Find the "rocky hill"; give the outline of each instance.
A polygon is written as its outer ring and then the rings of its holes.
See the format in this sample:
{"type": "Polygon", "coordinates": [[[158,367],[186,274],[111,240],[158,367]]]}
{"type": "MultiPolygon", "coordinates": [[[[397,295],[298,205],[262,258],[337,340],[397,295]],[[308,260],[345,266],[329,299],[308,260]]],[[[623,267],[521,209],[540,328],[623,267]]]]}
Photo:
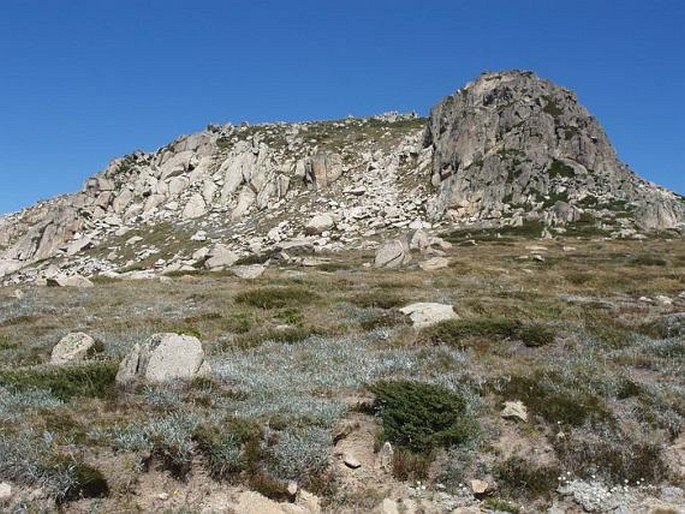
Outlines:
{"type": "Polygon", "coordinates": [[[88,179],[82,191],[43,202],[0,219],[0,274],[6,284],[42,280],[58,275],[190,271],[213,261],[217,268],[275,257],[291,261],[301,254],[334,252],[349,248],[374,248],[382,240],[408,230],[443,232],[457,228],[536,224],[542,237],[557,237],[579,225],[592,228],[598,236],[635,237],[646,231],[682,231],[685,224],[685,202],[682,197],[643,180],[621,163],[599,123],[578,103],[573,93],[527,72],[486,73],[437,105],[427,119],[393,113],[365,119],[256,125],[210,125],[202,132],[182,137],[153,153],[138,151],[112,162],[106,169],[88,179]]]}

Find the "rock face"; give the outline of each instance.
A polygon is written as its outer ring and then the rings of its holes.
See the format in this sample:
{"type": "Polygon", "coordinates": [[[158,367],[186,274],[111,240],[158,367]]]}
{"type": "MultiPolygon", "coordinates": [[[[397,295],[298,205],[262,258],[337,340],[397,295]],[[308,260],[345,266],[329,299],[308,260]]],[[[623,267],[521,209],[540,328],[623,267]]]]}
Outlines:
{"type": "Polygon", "coordinates": [[[532,211],[540,214],[552,207],[557,211],[553,222],[572,222],[579,216],[568,206],[605,207],[609,210],[629,210],[641,227],[649,229],[678,228],[685,220],[685,207],[680,198],[640,179],[625,165],[621,163],[599,123],[578,102],[574,93],[537,77],[531,72],[487,73],[438,104],[431,112],[424,144],[433,149],[432,180],[440,192],[430,208],[434,219],[445,215],[456,220],[467,218],[492,220],[520,208],[520,215],[532,211]]]}
{"type": "Polygon", "coordinates": [[[79,332],[77,333],[71,333],[61,339],[53,348],[51,355],[51,364],[65,364],[71,362],[83,361],[95,350],[96,344],[95,340],[87,334],[79,332]]]}
{"type": "MultiPolygon", "coordinates": [[[[574,94],[528,72],[487,73],[435,106],[428,120],[400,114],[317,122],[210,126],[204,131],[181,137],[152,153],[137,151],[111,162],[106,168],[88,179],[81,191],[38,203],[20,212],[0,217],[0,279],[3,285],[37,282],[56,276],[88,276],[137,269],[158,273],[228,268],[242,257],[277,253],[284,262],[296,262],[300,253],[319,253],[376,248],[380,241],[390,241],[409,230],[415,231],[408,249],[438,257],[445,246],[436,233],[454,228],[536,225],[536,232],[552,238],[575,225],[591,226],[612,237],[638,237],[649,229],[685,230],[685,199],[640,179],[619,161],[600,125],[577,101],[574,94]],[[193,235],[202,232],[207,250],[201,257],[193,235]]],[[[409,252],[394,242],[383,248],[377,266],[395,266],[407,263],[409,252]]]]}
{"type": "Polygon", "coordinates": [[[204,353],[200,341],[195,337],[170,333],[160,333],[152,336],[141,344],[137,343],[120,365],[116,378],[117,384],[124,385],[139,380],[151,382],[164,382],[174,380],[187,380],[200,376],[208,374],[210,369],[204,358],[204,353]]]}

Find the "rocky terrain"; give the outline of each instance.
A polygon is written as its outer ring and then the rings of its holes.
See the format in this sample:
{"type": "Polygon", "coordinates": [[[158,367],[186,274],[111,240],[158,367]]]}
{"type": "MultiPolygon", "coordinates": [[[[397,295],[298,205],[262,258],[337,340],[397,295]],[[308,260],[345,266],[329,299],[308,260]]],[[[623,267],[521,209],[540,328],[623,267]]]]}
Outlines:
{"type": "Polygon", "coordinates": [[[527,72],[486,73],[437,105],[427,120],[411,115],[389,114],[366,119],[250,126],[210,125],[205,131],[185,136],[152,153],[138,151],[112,162],[105,170],[88,179],[82,192],[42,202],[21,212],[0,218],[0,273],[6,283],[32,282],[62,275],[93,275],[144,271],[160,274],[204,267],[211,252],[223,254],[221,268],[242,258],[277,255],[286,261],[300,253],[323,253],[377,245],[380,240],[410,229],[440,232],[449,228],[539,225],[541,234],[549,238],[575,228],[594,229],[609,237],[635,237],[647,231],[682,230],[685,217],[684,198],[644,181],[621,163],[598,122],[577,101],[573,93],[527,72]]]}
{"type": "Polygon", "coordinates": [[[436,106],[427,119],[394,113],[363,119],[252,126],[212,125],[150,154],[135,151],[88,180],[82,192],[49,200],[0,219],[0,512],[303,514],[642,513],[685,513],[685,204],[680,196],[644,181],[619,162],[602,129],[568,91],[525,72],[487,73],[436,106]]]}

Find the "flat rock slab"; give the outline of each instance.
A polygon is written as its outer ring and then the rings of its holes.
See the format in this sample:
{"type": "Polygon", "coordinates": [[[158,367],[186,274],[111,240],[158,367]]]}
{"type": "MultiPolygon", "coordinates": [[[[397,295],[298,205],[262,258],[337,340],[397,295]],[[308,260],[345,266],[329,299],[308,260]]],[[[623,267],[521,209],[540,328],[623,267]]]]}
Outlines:
{"type": "Polygon", "coordinates": [[[258,264],[252,265],[240,265],[230,268],[230,272],[236,277],[248,280],[256,279],[263,274],[266,268],[264,265],[258,264]]]}
{"type": "Polygon", "coordinates": [[[47,287],[64,287],[87,288],[94,287],[94,284],[88,279],[84,277],[77,275],[67,277],[55,277],[47,279],[47,287]]]}
{"type": "Polygon", "coordinates": [[[452,305],[433,303],[414,303],[399,309],[402,313],[409,316],[415,328],[422,328],[445,320],[456,319],[457,316],[453,309],[452,305]]]}

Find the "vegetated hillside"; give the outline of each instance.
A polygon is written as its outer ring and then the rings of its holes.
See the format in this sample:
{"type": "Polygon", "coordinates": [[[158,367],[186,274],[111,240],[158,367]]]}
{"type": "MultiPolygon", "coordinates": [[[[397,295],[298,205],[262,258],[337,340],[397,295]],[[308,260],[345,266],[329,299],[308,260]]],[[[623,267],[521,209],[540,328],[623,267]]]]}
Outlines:
{"type": "Polygon", "coordinates": [[[480,232],[453,235],[455,246],[426,255],[411,252],[415,263],[391,270],[363,266],[375,257],[372,251],[344,251],[314,266],[283,264],[250,281],[224,273],[176,274],[165,281],[126,281],[98,279],[92,288],[0,288],[0,483],[9,492],[0,508],[55,509],[58,501],[63,512],[392,512],[396,509],[429,512],[544,512],[553,505],[562,511],[608,512],[619,506],[631,512],[678,512],[685,507],[683,422],[685,418],[685,247],[682,240],[619,241],[532,241],[523,235],[480,232]],[[124,387],[114,381],[123,359],[151,335],[162,331],[200,338],[211,374],[165,383],[143,381],[124,387]],[[50,364],[53,347],[66,333],[86,332],[99,342],[88,355],[69,364],[50,364]],[[402,311],[415,302],[438,302],[458,316],[417,329],[402,311]],[[444,268],[426,272],[423,263],[438,256],[448,262],[444,268]]]}
{"type": "Polygon", "coordinates": [[[650,231],[681,230],[685,219],[684,199],[641,179],[620,162],[598,122],[576,101],[575,94],[527,72],[485,73],[431,110],[429,120],[394,113],[366,119],[250,126],[210,125],[205,131],[182,137],[153,153],[137,152],[112,162],[105,170],[88,180],[82,192],[53,199],[0,219],[0,273],[6,283],[35,282],[61,274],[90,276],[104,273],[146,270],[163,273],[202,267],[212,246],[218,243],[241,258],[285,253],[288,258],[301,251],[327,253],[370,246],[409,227],[438,232],[460,227],[519,226],[530,224],[541,227],[540,235],[554,238],[578,227],[616,238],[637,236],[650,231]]]}

